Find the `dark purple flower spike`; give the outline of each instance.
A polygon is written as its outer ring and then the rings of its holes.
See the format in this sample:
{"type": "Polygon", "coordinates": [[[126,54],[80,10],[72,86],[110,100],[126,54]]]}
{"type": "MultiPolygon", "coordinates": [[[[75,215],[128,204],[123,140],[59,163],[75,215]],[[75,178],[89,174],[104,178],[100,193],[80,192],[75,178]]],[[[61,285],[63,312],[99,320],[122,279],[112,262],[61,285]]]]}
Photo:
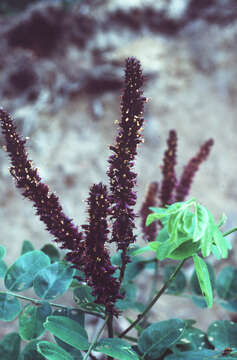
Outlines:
{"type": "Polygon", "coordinates": [[[115,301],[120,298],[119,292],[120,284],[118,280],[113,277],[116,268],[112,266],[109,255],[105,247],[106,242],[108,242],[108,226],[106,218],[108,214],[110,204],[107,193],[106,186],[101,184],[91,186],[89,197],[87,201],[88,205],[89,220],[88,225],[83,225],[85,232],[85,250],[82,261],[83,268],[88,285],[92,287],[93,291],[92,293],[96,298],[97,303],[105,306],[107,312],[116,315],[118,314],[114,306],[115,301]]]}
{"type": "MultiPolygon", "coordinates": [[[[137,174],[131,170],[134,165],[135,156],[137,155],[137,145],[143,141],[141,133],[144,120],[143,117],[143,110],[146,99],[142,96],[143,92],[139,89],[143,86],[143,77],[140,62],[133,57],[126,60],[125,77],[125,88],[122,96],[121,105],[121,119],[118,123],[118,134],[115,145],[110,147],[114,154],[110,156],[109,160],[110,166],[107,173],[109,177],[111,194],[110,198],[111,204],[111,217],[113,221],[112,234],[112,242],[116,242],[117,248],[122,250],[122,269],[124,269],[126,264],[129,260],[126,255],[126,251],[129,245],[134,242],[136,238],[133,233],[135,214],[133,208],[136,202],[136,194],[133,189],[136,184],[136,180],[137,174]]],[[[123,277],[122,270],[120,279],[123,277]]]]}
{"type": "Polygon", "coordinates": [[[158,187],[158,183],[156,182],[152,182],[149,186],[146,194],[144,203],[143,203],[140,211],[141,221],[141,225],[144,239],[150,242],[151,241],[155,241],[155,239],[157,232],[157,222],[154,222],[147,227],[146,224],[146,220],[148,215],[153,212],[148,208],[153,207],[157,206],[158,187]]]}
{"type": "Polygon", "coordinates": [[[160,206],[163,207],[172,203],[174,199],[173,198],[173,193],[175,189],[176,185],[176,181],[175,168],[176,162],[177,140],[177,135],[175,130],[171,130],[169,133],[169,138],[168,136],[167,143],[168,147],[164,155],[163,162],[162,170],[163,178],[161,186],[160,196],[160,200],[161,202],[160,206]]]}
{"type": "Polygon", "coordinates": [[[11,161],[10,173],[15,178],[16,186],[22,190],[22,195],[32,201],[36,209],[36,213],[45,224],[47,229],[54,237],[56,242],[62,243],[60,248],[75,249],[81,241],[82,235],[77,228],[68,217],[64,214],[57,196],[53,193],[50,193],[48,186],[41,182],[41,179],[36,168],[34,168],[31,160],[28,160],[28,155],[25,148],[26,140],[21,139],[17,133],[16,128],[7,112],[1,109],[0,110],[0,122],[6,141],[6,150],[9,154],[11,161]]]}
{"type": "Polygon", "coordinates": [[[211,147],[214,143],[214,139],[210,139],[207,141],[201,146],[199,151],[196,156],[192,158],[184,168],[184,170],[179,182],[176,188],[176,194],[175,201],[183,201],[189,193],[190,189],[194,176],[198,169],[201,163],[206,160],[210,152],[211,147]]]}

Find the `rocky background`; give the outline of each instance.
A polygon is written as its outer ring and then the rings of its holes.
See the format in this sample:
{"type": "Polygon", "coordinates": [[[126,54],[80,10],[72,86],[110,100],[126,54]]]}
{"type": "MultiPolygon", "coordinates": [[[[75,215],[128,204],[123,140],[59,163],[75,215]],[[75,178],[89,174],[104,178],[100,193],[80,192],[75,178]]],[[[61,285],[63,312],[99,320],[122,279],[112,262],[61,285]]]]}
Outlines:
{"type": "MultiPolygon", "coordinates": [[[[106,171],[109,152],[107,145],[113,143],[116,129],[114,122],[118,118],[125,57],[135,56],[141,61],[146,79],[144,94],[150,99],[145,110],[145,143],[140,147],[136,168],[138,175],[138,211],[149,182],[162,179],[160,169],[169,129],[177,129],[179,139],[177,173],[180,174],[187,161],[194,156],[203,142],[212,136],[216,142],[206,163],[202,165],[195,179],[190,196],[194,196],[214,213],[217,219],[224,213],[228,216],[227,228],[237,225],[237,192],[236,179],[237,143],[236,139],[237,121],[237,46],[237,6],[235,0],[161,0],[156,2],[148,0],[103,0],[69,1],[30,1],[25,1],[25,11],[15,11],[0,4],[0,104],[13,115],[21,133],[29,138],[27,143],[29,155],[39,169],[41,177],[59,197],[66,213],[79,225],[86,222],[85,202],[90,184],[101,181],[107,182],[106,171]]],[[[10,265],[19,254],[23,239],[29,239],[39,248],[52,240],[43,225],[34,214],[31,203],[21,197],[8,171],[9,161],[6,152],[0,151],[0,241],[7,249],[6,261],[10,265]]],[[[211,321],[226,318],[230,315],[216,306],[211,310],[199,310],[186,299],[175,300],[170,296],[165,296],[155,311],[157,319],[163,320],[172,317],[198,318],[200,326],[205,330],[211,321]]],[[[228,262],[236,265],[236,253],[234,249],[228,262]]],[[[151,274],[147,273],[140,286],[145,284],[151,274]]],[[[0,134],[0,146],[5,144],[0,134]]],[[[4,326],[3,334],[9,329],[4,326]]],[[[137,229],[139,235],[139,223],[137,229]]]]}

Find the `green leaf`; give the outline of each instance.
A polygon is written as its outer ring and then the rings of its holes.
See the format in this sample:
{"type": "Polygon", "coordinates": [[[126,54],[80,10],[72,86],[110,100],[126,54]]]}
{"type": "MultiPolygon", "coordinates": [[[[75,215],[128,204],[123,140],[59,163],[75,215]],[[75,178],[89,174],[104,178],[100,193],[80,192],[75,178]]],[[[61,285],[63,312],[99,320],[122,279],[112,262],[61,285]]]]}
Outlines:
{"type": "Polygon", "coordinates": [[[6,321],[6,322],[14,320],[17,317],[21,310],[21,305],[19,301],[15,296],[9,295],[3,292],[0,292],[0,320],[6,321]]]}
{"type": "Polygon", "coordinates": [[[219,300],[217,301],[219,305],[223,307],[228,311],[233,312],[237,312],[237,300],[223,301],[219,300]]]}
{"type": "Polygon", "coordinates": [[[46,321],[44,325],[46,329],[52,333],[52,334],[60,339],[66,343],[74,347],[79,350],[88,350],[89,347],[88,336],[86,332],[83,327],[82,327],[75,321],[63,316],[49,316],[46,321]]]}
{"type": "Polygon", "coordinates": [[[139,358],[137,354],[133,351],[130,344],[123,340],[116,338],[111,339],[109,338],[104,338],[97,343],[95,348],[93,350],[97,352],[100,352],[119,360],[139,360],[139,358]]]}
{"type": "MultiPolygon", "coordinates": [[[[183,259],[190,256],[190,253],[193,253],[193,249],[196,249],[196,247],[191,247],[191,248],[187,246],[181,247],[185,242],[189,242],[189,238],[188,237],[180,236],[178,232],[176,227],[174,231],[171,235],[167,242],[161,243],[156,242],[156,244],[148,244],[151,246],[155,246],[157,247],[156,254],[158,260],[164,260],[167,256],[167,258],[178,259],[183,259]]],[[[190,242],[189,245],[191,245],[190,242]]]]}
{"type": "Polygon", "coordinates": [[[154,244],[150,244],[150,246],[152,246],[153,250],[156,246],[157,249],[156,252],[156,256],[158,260],[162,261],[163,260],[167,257],[169,256],[169,255],[172,251],[171,247],[170,242],[166,241],[168,242],[162,243],[155,242],[157,243],[153,245],[154,244]],[[155,247],[153,246],[155,245],[155,247]]]}
{"type": "Polygon", "coordinates": [[[203,257],[208,257],[213,250],[213,232],[213,228],[212,224],[208,224],[210,225],[207,227],[202,239],[201,240],[201,250],[203,257]]]}
{"type": "Polygon", "coordinates": [[[221,259],[221,255],[217,247],[215,247],[217,246],[213,244],[212,247],[212,251],[213,255],[218,259],[216,260],[220,260],[221,259]]]}
{"type": "Polygon", "coordinates": [[[192,199],[185,202],[177,202],[164,208],[155,208],[156,210],[156,212],[148,215],[147,219],[146,220],[146,226],[148,226],[153,222],[159,219],[165,218],[172,215],[178,213],[176,212],[183,211],[188,205],[189,207],[194,200],[195,199],[192,199]]]}
{"type": "Polygon", "coordinates": [[[146,220],[146,224],[144,225],[148,226],[154,222],[161,218],[161,214],[153,213],[151,214],[149,214],[146,220]]]}
{"type": "Polygon", "coordinates": [[[221,360],[221,359],[225,360],[229,360],[234,358],[226,357],[223,359],[222,355],[222,352],[220,351],[205,349],[202,350],[198,351],[188,351],[182,352],[175,354],[169,355],[165,357],[165,360],[221,360]]]}
{"type": "Polygon", "coordinates": [[[186,327],[182,336],[176,345],[180,345],[180,348],[184,351],[188,351],[195,350],[197,351],[208,347],[207,339],[205,333],[199,329],[191,326],[190,327],[186,327]]]}
{"type": "Polygon", "coordinates": [[[130,255],[135,256],[136,256],[144,253],[148,251],[152,251],[152,250],[149,245],[138,249],[131,253],[133,254],[130,255]]]}
{"type": "Polygon", "coordinates": [[[149,360],[156,359],[162,356],[165,351],[173,345],[177,343],[182,336],[185,327],[185,323],[179,319],[172,319],[156,323],[155,323],[147,327],[141,334],[138,340],[138,347],[139,351],[143,354],[143,357],[148,356],[149,360]]]}
{"type": "Polygon", "coordinates": [[[171,236],[171,234],[178,231],[178,223],[180,220],[182,216],[182,213],[176,212],[178,213],[171,214],[168,219],[168,225],[167,230],[168,228],[168,232],[171,236]]]}
{"type": "Polygon", "coordinates": [[[222,216],[217,225],[218,229],[219,228],[224,224],[225,224],[227,220],[227,216],[223,213],[222,212],[222,216]]]}
{"type": "Polygon", "coordinates": [[[37,350],[37,342],[38,344],[39,340],[32,340],[27,344],[23,350],[20,355],[19,360],[45,360],[45,356],[44,358],[37,350]]]}
{"type": "Polygon", "coordinates": [[[42,299],[49,300],[53,299],[64,294],[69,287],[73,277],[75,271],[68,263],[64,262],[56,262],[40,270],[36,276],[35,276],[33,284],[36,295],[42,299]]]}
{"type": "Polygon", "coordinates": [[[26,253],[34,250],[34,246],[33,245],[30,241],[26,240],[24,240],[21,251],[21,255],[22,255],[26,253]]]}
{"type": "Polygon", "coordinates": [[[121,310],[125,310],[131,308],[137,308],[136,297],[136,292],[137,288],[135,284],[131,282],[127,282],[122,284],[121,293],[125,293],[125,297],[116,301],[116,307],[117,307],[121,310]]]}
{"type": "MultiPolygon", "coordinates": [[[[195,270],[194,270],[191,277],[190,284],[191,291],[195,294],[199,296],[202,295],[202,291],[200,287],[199,281],[195,270]]],[[[212,291],[214,291],[216,282],[215,273],[215,271],[212,265],[211,265],[207,262],[205,262],[207,267],[211,283],[212,289],[212,291]]]]}
{"type": "Polygon", "coordinates": [[[203,295],[206,301],[208,307],[212,307],[213,303],[213,299],[212,288],[209,274],[207,266],[205,262],[196,254],[192,256],[194,257],[193,258],[196,272],[200,287],[203,295]]]}
{"type": "Polygon", "coordinates": [[[218,320],[220,321],[216,321],[209,326],[207,333],[209,342],[215,347],[220,349],[224,349],[228,347],[237,349],[237,324],[231,321],[225,320],[218,320]]]}
{"type": "Polygon", "coordinates": [[[219,251],[223,259],[228,257],[228,253],[229,245],[228,241],[223,235],[220,230],[216,227],[214,232],[213,233],[213,240],[219,251]]]}
{"type": "MultiPolygon", "coordinates": [[[[175,278],[170,284],[166,291],[166,293],[177,295],[183,292],[186,286],[186,279],[184,274],[182,270],[180,270],[177,274],[175,278]]],[[[170,277],[173,273],[175,271],[176,267],[175,265],[166,265],[163,270],[163,282],[165,283],[170,277]]]]}
{"type": "Polygon", "coordinates": [[[95,301],[95,297],[92,294],[92,289],[88,285],[82,284],[78,284],[80,285],[76,288],[75,288],[73,292],[76,299],[73,300],[75,300],[77,304],[88,303],[92,303],[95,301]]]}
{"type": "Polygon", "coordinates": [[[145,265],[142,258],[132,258],[130,263],[127,264],[124,275],[124,281],[129,281],[135,279],[138,274],[145,269],[145,265]]]}
{"type": "Polygon", "coordinates": [[[185,209],[181,218],[180,221],[179,231],[183,232],[184,234],[189,235],[191,236],[193,233],[195,221],[195,217],[194,213],[192,213],[189,209],[185,209]]]}
{"type": "Polygon", "coordinates": [[[168,258],[175,260],[182,260],[192,256],[199,251],[201,245],[200,242],[195,242],[195,243],[191,240],[189,240],[182,243],[173,251],[168,255],[168,258]]]}
{"type": "Polygon", "coordinates": [[[237,268],[236,268],[232,266],[225,266],[218,275],[216,283],[216,289],[219,297],[225,300],[237,300],[237,268]]]}
{"type": "Polygon", "coordinates": [[[45,330],[43,324],[48,316],[50,315],[52,311],[50,306],[48,302],[44,302],[39,306],[35,307],[37,306],[31,305],[29,304],[25,306],[19,318],[19,333],[22,339],[25,340],[31,340],[35,338],[37,338],[42,335],[45,330]]]}
{"type": "Polygon", "coordinates": [[[9,360],[18,359],[19,354],[20,350],[20,344],[21,340],[19,335],[17,333],[13,332],[13,333],[8,334],[3,337],[0,342],[0,348],[1,360],[9,360]]]}
{"type": "Polygon", "coordinates": [[[89,286],[83,284],[79,284],[79,286],[73,290],[73,298],[74,300],[77,304],[80,309],[102,313],[104,313],[104,307],[95,303],[95,297],[91,294],[92,290],[89,286]]]}
{"type": "Polygon", "coordinates": [[[4,278],[7,271],[7,267],[6,263],[2,260],[0,260],[0,278],[4,278]]]}
{"type": "Polygon", "coordinates": [[[197,296],[193,295],[191,298],[194,304],[199,307],[202,308],[206,308],[207,306],[207,304],[203,296],[197,296]]]}
{"type": "MultiPolygon", "coordinates": [[[[53,316],[62,316],[67,317],[79,323],[80,326],[84,327],[85,325],[85,315],[82,311],[68,308],[66,309],[58,309],[54,311],[53,316]]],[[[82,357],[81,352],[68,344],[64,342],[55,336],[55,339],[58,345],[68,352],[74,358],[78,360],[82,360],[82,357]]]]}
{"type": "Polygon", "coordinates": [[[167,225],[163,227],[159,232],[156,238],[156,241],[161,242],[167,241],[168,240],[170,236],[168,232],[168,225],[167,225]]]}
{"type": "Polygon", "coordinates": [[[40,354],[42,354],[46,359],[51,360],[73,360],[73,357],[69,354],[66,351],[56,344],[51,343],[47,341],[41,341],[37,344],[37,348],[40,354]]]}
{"type": "Polygon", "coordinates": [[[45,253],[47,255],[48,255],[51,261],[51,263],[53,263],[60,260],[60,253],[56,247],[54,245],[50,244],[48,244],[44,245],[41,249],[41,251],[45,253]]]}
{"type": "Polygon", "coordinates": [[[5,256],[6,252],[5,246],[4,248],[1,244],[0,246],[0,260],[5,256]]]}
{"type": "Polygon", "coordinates": [[[17,291],[22,291],[31,287],[33,283],[33,280],[36,274],[43,268],[49,265],[50,261],[49,257],[42,252],[37,250],[33,250],[35,251],[28,252],[21,256],[11,265],[6,274],[4,279],[5,285],[8,290],[17,291]]]}
{"type": "Polygon", "coordinates": [[[85,276],[83,272],[77,269],[74,269],[77,271],[75,271],[73,279],[70,285],[70,289],[74,289],[74,288],[78,287],[79,283],[79,279],[81,279],[82,282],[85,278],[85,276]]]}
{"type": "Polygon", "coordinates": [[[209,224],[209,217],[208,212],[205,207],[197,203],[195,205],[195,222],[193,234],[193,241],[195,242],[200,240],[204,235],[207,228],[209,224]]]}

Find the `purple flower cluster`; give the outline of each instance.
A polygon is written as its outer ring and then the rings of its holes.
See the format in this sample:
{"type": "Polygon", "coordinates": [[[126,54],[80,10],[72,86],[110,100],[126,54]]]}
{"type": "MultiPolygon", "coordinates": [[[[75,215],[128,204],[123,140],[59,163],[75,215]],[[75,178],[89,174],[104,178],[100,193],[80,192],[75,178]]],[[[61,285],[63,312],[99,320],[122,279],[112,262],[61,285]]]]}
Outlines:
{"type": "Polygon", "coordinates": [[[152,182],[149,186],[143,203],[140,211],[141,221],[141,225],[143,232],[143,238],[148,241],[155,241],[155,237],[157,233],[157,222],[154,222],[147,227],[146,225],[146,221],[147,217],[151,212],[150,207],[155,207],[157,204],[158,186],[158,182],[152,182]]]}
{"type": "Polygon", "coordinates": [[[144,101],[146,100],[142,95],[141,87],[143,83],[142,73],[140,63],[134,58],[128,58],[126,62],[125,77],[125,87],[121,105],[122,113],[116,145],[109,148],[115,153],[109,158],[110,168],[108,172],[111,193],[108,197],[106,187],[101,184],[91,186],[88,202],[89,223],[82,226],[83,231],[79,233],[78,229],[64,213],[58,199],[55,194],[50,192],[48,186],[43,183],[27,154],[25,147],[26,140],[21,139],[9,115],[4,111],[0,109],[0,122],[6,141],[6,149],[11,159],[11,167],[10,171],[16,182],[16,186],[22,190],[23,196],[31,200],[36,208],[36,213],[46,225],[46,229],[54,236],[56,242],[60,243],[61,248],[68,249],[67,258],[76,268],[84,271],[87,283],[92,287],[96,302],[105,306],[107,312],[117,315],[118,313],[114,306],[116,300],[122,298],[119,293],[121,278],[117,279],[113,276],[116,269],[111,264],[109,254],[106,248],[106,242],[109,242],[108,235],[107,215],[109,213],[113,220],[112,238],[110,242],[115,241],[119,249],[123,249],[123,272],[128,261],[126,254],[127,246],[135,240],[133,233],[135,215],[133,208],[136,201],[136,195],[133,188],[136,183],[136,174],[130,170],[133,166],[138,144],[142,141],[141,132],[144,119],[142,117],[144,101]]]}
{"type": "Polygon", "coordinates": [[[196,156],[192,158],[184,168],[184,170],[178,183],[176,187],[176,192],[175,201],[182,201],[186,198],[189,193],[192,182],[195,174],[199,168],[200,164],[204,161],[205,161],[208,156],[210,152],[210,150],[214,143],[214,139],[209,139],[201,146],[199,151],[196,156]]]}
{"type": "Polygon", "coordinates": [[[6,141],[6,149],[10,156],[11,160],[11,165],[10,172],[16,181],[16,186],[22,190],[22,195],[27,198],[33,201],[36,213],[45,224],[47,229],[54,237],[56,242],[61,242],[61,248],[64,248],[72,250],[77,248],[82,238],[82,233],[78,231],[78,229],[64,213],[60,204],[58,198],[55,194],[50,192],[48,186],[41,182],[41,179],[36,168],[34,168],[31,160],[28,160],[28,155],[25,148],[26,140],[22,140],[16,131],[16,128],[7,112],[1,109],[0,110],[0,122],[6,141]]]}
{"type": "Polygon", "coordinates": [[[170,130],[167,142],[167,149],[164,154],[162,169],[162,181],[160,190],[158,193],[158,183],[151,183],[148,190],[145,200],[140,211],[140,214],[142,219],[141,226],[144,238],[150,241],[154,241],[157,228],[151,228],[154,223],[147,227],[145,226],[146,218],[151,212],[149,208],[158,204],[159,207],[164,207],[178,201],[184,201],[189,193],[193,179],[201,163],[206,160],[214,143],[213,139],[207,140],[200,148],[196,156],[192,158],[184,168],[183,172],[179,180],[177,180],[175,172],[177,144],[177,135],[175,130],[170,130]]]}
{"type": "Polygon", "coordinates": [[[176,161],[177,139],[177,135],[175,130],[171,130],[169,133],[169,138],[168,136],[167,143],[168,147],[164,155],[162,170],[163,178],[161,186],[161,193],[160,197],[161,203],[161,207],[163,207],[172,203],[173,201],[173,193],[175,189],[176,185],[176,180],[175,169],[176,161]]]}
{"type": "Polygon", "coordinates": [[[106,186],[101,184],[91,186],[89,197],[87,201],[89,218],[88,225],[83,225],[85,232],[85,250],[82,259],[82,268],[88,281],[88,285],[92,287],[93,291],[92,293],[96,298],[99,304],[105,305],[107,312],[115,314],[114,303],[120,297],[119,294],[120,283],[113,276],[116,268],[112,266],[109,255],[105,246],[108,241],[108,232],[109,234],[107,219],[110,203],[108,198],[106,186]]]}
{"type": "Polygon", "coordinates": [[[110,147],[114,154],[110,156],[109,160],[110,166],[107,174],[110,180],[110,189],[111,193],[110,198],[111,204],[111,208],[110,212],[113,224],[112,229],[112,242],[117,243],[117,248],[122,250],[123,268],[128,261],[125,253],[129,245],[134,242],[136,238],[133,232],[135,226],[134,224],[135,214],[133,208],[136,202],[136,194],[134,190],[137,174],[131,170],[133,168],[138,144],[142,142],[142,138],[141,131],[143,130],[142,126],[144,121],[143,114],[144,103],[147,99],[142,96],[143,77],[140,62],[133,58],[126,59],[125,82],[125,87],[121,102],[121,119],[118,123],[118,134],[116,138],[116,144],[110,147]]]}

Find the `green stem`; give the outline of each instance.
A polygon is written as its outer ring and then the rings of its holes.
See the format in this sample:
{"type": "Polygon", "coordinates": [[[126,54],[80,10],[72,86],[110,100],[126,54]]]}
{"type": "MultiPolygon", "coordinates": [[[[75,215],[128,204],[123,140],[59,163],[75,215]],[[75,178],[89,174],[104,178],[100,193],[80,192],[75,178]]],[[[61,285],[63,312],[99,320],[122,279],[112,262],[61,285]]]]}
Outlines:
{"type": "Polygon", "coordinates": [[[167,281],[152,300],[143,312],[137,316],[136,320],[126,329],[121,333],[119,334],[119,338],[121,338],[125,336],[135,325],[139,323],[150,310],[152,307],[158,300],[168,287],[171,282],[175,277],[176,275],[183,265],[186,259],[183,259],[178,265],[167,281]]]}
{"type": "Polygon", "coordinates": [[[108,329],[108,336],[109,338],[113,338],[113,315],[111,314],[109,314],[107,325],[108,329]]]}
{"type": "Polygon", "coordinates": [[[157,258],[153,257],[155,258],[144,260],[143,259],[142,263],[147,264],[155,262],[156,263],[157,262],[157,258]]]}
{"type": "Polygon", "coordinates": [[[94,346],[98,340],[104,329],[106,325],[109,318],[109,316],[107,316],[102,326],[95,337],[90,345],[88,350],[84,357],[83,356],[83,360],[87,360],[90,355],[91,351],[92,351],[94,346]]]}
{"type": "MultiPolygon", "coordinates": [[[[107,324],[108,332],[108,336],[109,338],[113,338],[114,337],[113,324],[113,314],[109,314],[107,324]]],[[[109,356],[108,355],[107,360],[113,360],[113,358],[109,356]]]]}
{"type": "MultiPolygon", "coordinates": [[[[25,300],[37,305],[43,303],[43,301],[36,299],[28,297],[10,292],[7,291],[3,293],[5,293],[8,295],[16,297],[20,299],[25,300]]],[[[78,305],[78,308],[70,308],[72,310],[77,311],[79,310],[84,312],[88,314],[97,316],[103,319],[105,319],[105,317],[101,314],[91,311],[84,310],[82,307],[81,309],[78,305]]],[[[65,306],[66,305],[57,304],[49,302],[49,305],[53,307],[64,309],[69,309],[69,307],[65,306]]]]}
{"type": "MultiPolygon", "coordinates": [[[[138,342],[138,339],[134,337],[130,336],[126,336],[126,334],[123,338],[126,340],[136,343],[138,342]]],[[[119,335],[117,332],[116,335],[119,335]]]]}
{"type": "Polygon", "coordinates": [[[237,231],[237,227],[235,227],[230,230],[224,233],[223,236],[227,236],[232,233],[236,231],[237,231]]]}

